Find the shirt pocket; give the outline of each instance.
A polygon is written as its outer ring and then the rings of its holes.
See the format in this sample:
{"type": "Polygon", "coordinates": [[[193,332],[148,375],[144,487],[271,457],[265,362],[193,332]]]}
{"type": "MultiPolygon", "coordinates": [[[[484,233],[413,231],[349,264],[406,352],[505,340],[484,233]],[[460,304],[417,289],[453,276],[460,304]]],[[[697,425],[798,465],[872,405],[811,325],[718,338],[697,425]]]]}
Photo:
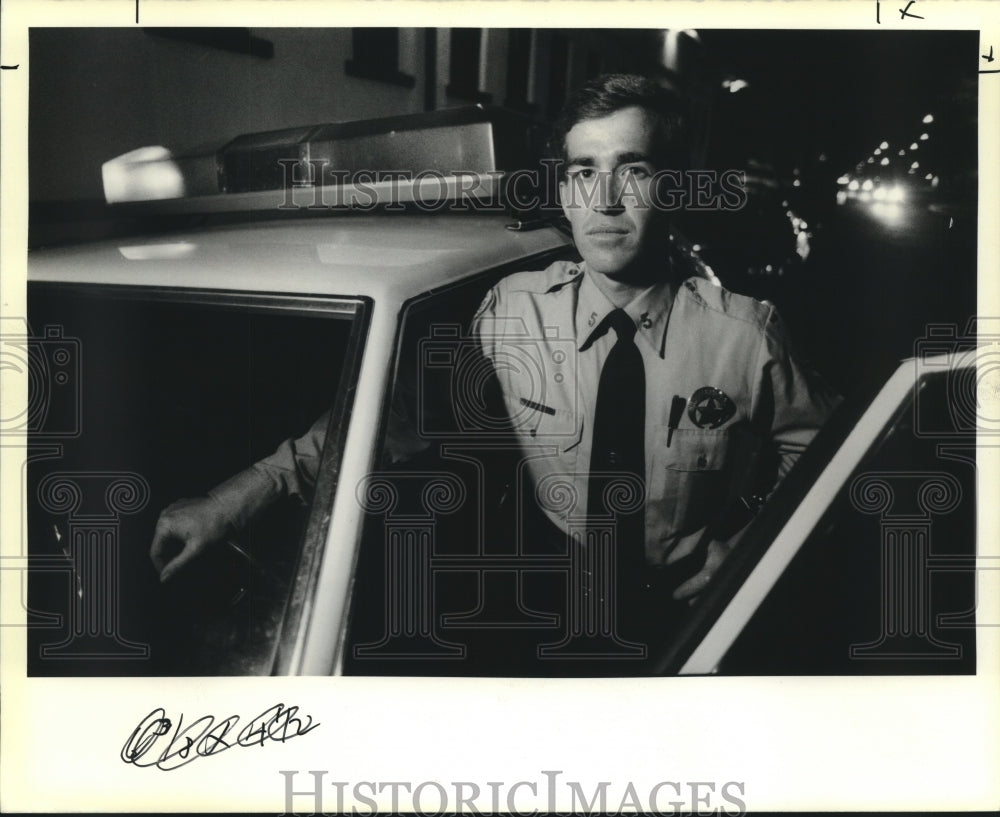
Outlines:
{"type": "Polygon", "coordinates": [[[734,436],[729,429],[676,429],[671,433],[667,427],[656,427],[651,455],[650,483],[647,501],[659,540],[690,533],[706,526],[723,513],[729,499],[735,444],[734,436]]]}

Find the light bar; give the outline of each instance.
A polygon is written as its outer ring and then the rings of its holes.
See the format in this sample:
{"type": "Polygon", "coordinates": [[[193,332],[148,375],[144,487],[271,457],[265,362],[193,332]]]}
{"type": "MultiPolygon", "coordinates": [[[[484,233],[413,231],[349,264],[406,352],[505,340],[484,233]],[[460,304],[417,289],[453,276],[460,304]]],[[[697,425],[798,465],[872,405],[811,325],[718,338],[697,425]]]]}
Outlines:
{"type": "Polygon", "coordinates": [[[537,158],[542,132],[530,118],[508,111],[479,106],[363,121],[308,126],[239,136],[216,150],[177,155],[162,146],[138,148],[104,163],[102,172],[107,203],[173,202],[172,210],[218,210],[271,207],[292,192],[296,197],[323,201],[355,201],[365,196],[342,195],[349,189],[375,195],[380,203],[420,200],[423,190],[432,190],[436,199],[444,187],[459,196],[470,193],[462,178],[498,177],[502,171],[530,167],[537,158]]]}

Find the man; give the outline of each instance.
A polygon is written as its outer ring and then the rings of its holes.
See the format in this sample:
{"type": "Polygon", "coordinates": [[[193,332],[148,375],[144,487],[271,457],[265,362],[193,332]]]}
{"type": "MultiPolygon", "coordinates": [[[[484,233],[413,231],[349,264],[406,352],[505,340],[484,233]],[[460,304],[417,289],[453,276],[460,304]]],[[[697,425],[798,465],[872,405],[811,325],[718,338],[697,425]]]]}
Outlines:
{"type": "MultiPolygon", "coordinates": [[[[613,519],[620,602],[647,594],[679,603],[697,596],[735,543],[741,523],[731,512],[772,487],[805,448],[837,399],[795,359],[773,308],[686,274],[670,262],[668,218],[660,191],[664,171],[682,167],[685,148],[683,120],[674,97],[654,82],[634,75],[608,75],[588,83],[569,100],[555,130],[564,163],[560,199],[583,263],[558,262],[543,271],[510,275],[490,291],[472,322],[485,356],[494,362],[507,412],[523,450],[548,450],[527,460],[545,514],[563,532],[596,529],[613,519]],[[519,370],[502,365],[511,318],[534,339],[544,383],[518,381],[519,370]],[[544,499],[558,485],[569,488],[574,502],[557,504],[544,499]]],[[[176,503],[161,514],[151,554],[162,581],[278,495],[307,493],[315,470],[324,426],[322,418],[307,435],[211,492],[210,497],[176,503]],[[176,558],[166,558],[170,542],[182,545],[176,558]]],[[[632,621],[650,617],[642,606],[631,611],[632,621]]],[[[604,591],[587,585],[584,593],[604,591]]]]}
{"type": "MultiPolygon", "coordinates": [[[[550,519],[565,532],[575,528],[581,543],[605,521],[615,518],[619,610],[647,594],[655,597],[651,614],[640,605],[634,616],[676,617],[669,604],[693,599],[704,587],[733,546],[750,515],[737,512],[754,504],[786,473],[828,415],[837,398],[793,356],[779,318],[771,306],[729,292],[703,278],[689,277],[671,262],[663,171],[683,167],[683,120],[674,96],[651,80],[629,75],[608,75],[589,82],[568,101],[555,130],[564,165],[559,197],[583,262],[557,262],[543,271],[516,274],[501,281],[488,295],[473,322],[487,357],[494,361],[508,411],[524,447],[551,444],[554,454],[530,458],[528,465],[540,497],[559,480],[575,501],[542,505],[550,519]],[[500,365],[508,340],[504,330],[513,318],[524,323],[521,335],[539,339],[544,383],[528,383],[516,368],[500,365]],[[545,344],[554,336],[572,341],[575,363],[555,363],[545,344]],[[609,508],[608,495],[616,478],[645,496],[609,508]]],[[[645,634],[641,622],[628,633],[645,634]]]]}

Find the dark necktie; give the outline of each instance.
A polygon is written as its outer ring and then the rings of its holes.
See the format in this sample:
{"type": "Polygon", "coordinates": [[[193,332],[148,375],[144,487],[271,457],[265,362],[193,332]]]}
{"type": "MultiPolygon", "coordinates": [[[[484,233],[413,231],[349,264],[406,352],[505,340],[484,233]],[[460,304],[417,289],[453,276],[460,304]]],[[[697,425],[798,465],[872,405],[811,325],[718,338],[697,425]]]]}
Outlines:
{"type": "Polygon", "coordinates": [[[590,474],[588,481],[588,515],[613,515],[616,520],[616,546],[619,584],[627,586],[645,565],[645,502],[635,500],[635,491],[645,492],[645,375],[642,356],[635,343],[636,324],[622,309],[615,309],[601,323],[615,331],[617,339],[604,364],[600,376],[594,417],[590,474]],[[618,473],[618,477],[610,476],[609,472],[618,473]]]}

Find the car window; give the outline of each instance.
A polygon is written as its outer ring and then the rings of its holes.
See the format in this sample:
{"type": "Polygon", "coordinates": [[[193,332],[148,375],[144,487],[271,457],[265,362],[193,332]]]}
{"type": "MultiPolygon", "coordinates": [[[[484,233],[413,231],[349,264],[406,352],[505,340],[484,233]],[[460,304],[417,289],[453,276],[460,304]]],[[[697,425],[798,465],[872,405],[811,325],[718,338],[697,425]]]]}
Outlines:
{"type": "Polygon", "coordinates": [[[414,303],[406,310],[402,325],[394,385],[386,418],[380,466],[356,492],[367,512],[349,623],[344,672],[360,674],[510,674],[533,658],[537,633],[518,625],[532,615],[517,616],[525,588],[515,564],[518,554],[516,478],[517,446],[506,432],[506,415],[470,327],[472,319],[495,275],[414,303]],[[497,613],[495,602],[514,609],[503,626],[488,626],[497,613]]]}
{"type": "Polygon", "coordinates": [[[29,672],[38,675],[85,674],[244,674],[270,671],[310,508],[292,500],[272,506],[250,525],[161,586],[148,554],[159,512],[179,498],[199,496],[274,451],[284,441],[302,434],[334,405],[339,390],[345,390],[347,352],[360,302],[33,284],[29,290],[30,360],[27,491],[30,556],[42,569],[32,572],[27,600],[40,625],[29,629],[29,672]]]}
{"type": "Polygon", "coordinates": [[[955,415],[967,404],[962,399],[974,370],[962,369],[923,376],[838,494],[831,499],[826,513],[724,658],[718,671],[725,674],[942,674],[975,672],[975,424],[955,415]]]}

